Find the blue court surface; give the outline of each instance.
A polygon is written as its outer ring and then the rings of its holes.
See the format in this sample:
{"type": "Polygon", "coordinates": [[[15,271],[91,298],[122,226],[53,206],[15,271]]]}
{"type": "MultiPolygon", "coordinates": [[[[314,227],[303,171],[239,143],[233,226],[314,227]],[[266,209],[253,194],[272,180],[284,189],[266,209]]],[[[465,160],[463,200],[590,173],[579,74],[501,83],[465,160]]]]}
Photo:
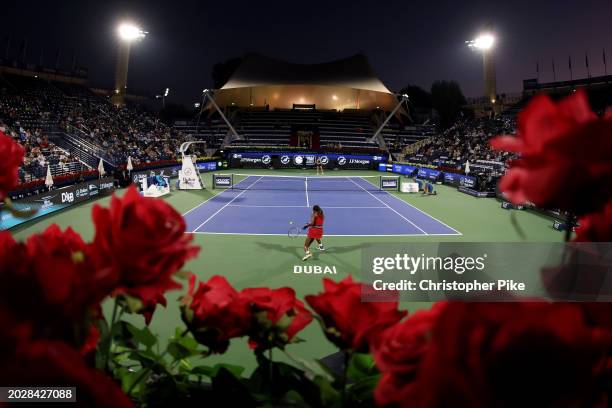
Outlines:
{"type": "Polygon", "coordinates": [[[223,191],[184,214],[187,225],[187,232],[203,234],[272,235],[286,235],[291,224],[301,226],[308,222],[313,204],[318,204],[325,211],[325,236],[398,236],[433,235],[462,235],[458,231],[386,191],[382,191],[377,184],[378,177],[316,177],[260,176],[250,175],[234,184],[234,188],[223,191]]]}

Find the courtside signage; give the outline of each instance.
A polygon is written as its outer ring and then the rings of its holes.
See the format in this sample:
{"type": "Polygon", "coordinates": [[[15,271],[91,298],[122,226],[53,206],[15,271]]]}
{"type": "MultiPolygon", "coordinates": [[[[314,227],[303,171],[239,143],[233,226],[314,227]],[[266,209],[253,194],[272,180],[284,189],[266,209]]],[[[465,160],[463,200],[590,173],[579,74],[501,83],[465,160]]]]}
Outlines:
{"type": "Polygon", "coordinates": [[[232,185],[232,179],[231,175],[214,175],[214,186],[217,187],[226,188],[230,188],[232,185]]]}
{"type": "Polygon", "coordinates": [[[29,221],[94,198],[113,191],[114,189],[114,178],[104,178],[74,185],[68,186],[49,192],[47,191],[37,195],[30,196],[14,201],[15,206],[22,211],[37,210],[35,214],[29,217],[23,218],[16,217],[8,211],[4,211],[0,212],[0,230],[6,230],[29,221]]]}

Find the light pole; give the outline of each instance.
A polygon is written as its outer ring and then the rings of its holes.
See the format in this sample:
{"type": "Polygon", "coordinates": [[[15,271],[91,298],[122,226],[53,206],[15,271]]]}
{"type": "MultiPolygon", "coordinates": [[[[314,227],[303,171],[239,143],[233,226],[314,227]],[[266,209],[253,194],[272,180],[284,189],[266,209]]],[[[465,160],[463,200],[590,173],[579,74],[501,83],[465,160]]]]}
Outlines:
{"type": "Polygon", "coordinates": [[[116,106],[122,107],[125,103],[124,98],[127,86],[127,81],[129,58],[131,44],[144,38],[147,33],[134,24],[128,23],[124,23],[119,25],[117,32],[119,40],[119,44],[115,76],[115,85],[111,99],[111,102],[116,106]]]}
{"type": "Polygon", "coordinates": [[[160,95],[156,95],[155,98],[158,99],[162,99],[162,108],[165,108],[165,96],[166,98],[169,94],[170,89],[166,87],[164,93],[160,95]]]}
{"type": "Polygon", "coordinates": [[[495,66],[492,52],[496,41],[495,37],[489,33],[483,33],[474,40],[466,41],[468,47],[473,48],[481,52],[483,56],[483,69],[485,85],[485,95],[490,103],[495,105],[497,96],[495,66]]]}

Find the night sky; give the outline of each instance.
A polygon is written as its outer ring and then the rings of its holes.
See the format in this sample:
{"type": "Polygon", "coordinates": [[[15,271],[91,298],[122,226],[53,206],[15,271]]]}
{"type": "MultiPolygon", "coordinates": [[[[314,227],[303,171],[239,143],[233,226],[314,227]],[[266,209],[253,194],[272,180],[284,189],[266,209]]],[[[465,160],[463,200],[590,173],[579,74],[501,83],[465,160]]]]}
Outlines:
{"type": "Polygon", "coordinates": [[[146,39],[133,47],[128,88],[154,92],[170,86],[172,92],[170,101],[188,103],[196,102],[202,89],[212,85],[210,72],[214,63],[249,52],[256,52],[297,63],[314,63],[330,61],[360,52],[365,54],[384,83],[393,91],[414,83],[427,89],[435,79],[453,79],[459,81],[466,96],[480,96],[483,92],[481,58],[463,42],[473,37],[488,23],[492,23],[497,36],[496,61],[499,92],[521,92],[523,79],[536,77],[536,61],[540,59],[540,81],[552,81],[552,59],[555,58],[557,79],[569,79],[568,56],[573,56],[574,77],[586,77],[585,50],[589,55],[592,75],[604,75],[602,49],[607,48],[609,65],[608,72],[612,74],[612,0],[422,1],[245,1],[88,1],[84,0],[38,1],[3,1],[0,34],[3,39],[1,53],[3,57],[6,36],[12,37],[10,55],[15,56],[24,37],[28,37],[28,61],[37,63],[43,46],[45,65],[53,67],[57,48],[62,48],[62,67],[70,67],[73,53],[78,57],[79,64],[89,68],[90,85],[112,87],[116,47],[115,27],[118,21],[129,19],[137,22],[149,33],[146,39]]]}

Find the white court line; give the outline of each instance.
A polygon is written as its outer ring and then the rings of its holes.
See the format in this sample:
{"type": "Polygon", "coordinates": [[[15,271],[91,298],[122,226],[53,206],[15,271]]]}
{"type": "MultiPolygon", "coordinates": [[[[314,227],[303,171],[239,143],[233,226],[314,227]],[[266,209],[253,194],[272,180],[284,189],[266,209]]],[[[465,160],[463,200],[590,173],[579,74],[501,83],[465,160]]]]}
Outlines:
{"type": "MultiPolygon", "coordinates": [[[[324,237],[420,237],[424,235],[431,236],[456,236],[459,234],[453,234],[442,233],[438,234],[361,234],[363,235],[355,234],[325,234],[324,237]]],[[[212,232],[194,231],[192,232],[184,232],[189,234],[212,235],[227,235],[250,236],[287,236],[287,233],[248,233],[226,232],[212,232]]]]}
{"type": "MultiPolygon", "coordinates": [[[[250,205],[234,204],[229,205],[229,207],[233,207],[256,208],[309,208],[309,206],[299,205],[250,205]]],[[[326,209],[387,209],[387,207],[381,206],[322,206],[326,209]]]]}
{"type": "Polygon", "coordinates": [[[415,227],[426,235],[430,235],[414,223],[384,202],[362,186],[357,183],[351,178],[350,180],[356,185],[369,194],[388,208],[394,212],[409,223],[415,227]]]}
{"type": "Polygon", "coordinates": [[[388,194],[388,195],[400,201],[401,202],[406,204],[425,215],[435,220],[441,224],[454,231],[455,231],[456,235],[463,235],[463,234],[454,228],[434,217],[428,213],[411,204],[392,194],[386,191],[384,192],[388,194]]]}
{"type": "MultiPolygon", "coordinates": [[[[229,189],[225,189],[213,195],[213,196],[199,204],[182,214],[183,217],[196,209],[200,207],[214,198],[221,195],[222,194],[228,192],[236,191],[237,190],[229,189]]],[[[237,185],[245,181],[247,179],[246,178],[235,184],[237,185]]]]}
{"type": "MultiPolygon", "coordinates": [[[[454,233],[456,234],[446,234],[449,235],[463,235],[461,232],[452,227],[426,212],[411,204],[397,196],[387,191],[383,190],[381,191],[383,191],[388,195],[413,208],[419,212],[431,218],[450,229],[456,232],[454,233]]],[[[364,179],[364,181],[369,181],[364,179]]],[[[432,235],[436,235],[434,234],[429,234],[432,235]]]]}
{"type": "Polygon", "coordinates": [[[247,191],[260,180],[264,176],[262,176],[254,182],[234,197],[227,203],[213,214],[197,227],[194,229],[194,233],[195,232],[225,208],[240,196],[247,191]]]}
{"type": "Polygon", "coordinates": [[[308,177],[306,177],[305,180],[305,186],[306,202],[306,206],[309,207],[310,207],[309,201],[308,190],[308,177]]]}

